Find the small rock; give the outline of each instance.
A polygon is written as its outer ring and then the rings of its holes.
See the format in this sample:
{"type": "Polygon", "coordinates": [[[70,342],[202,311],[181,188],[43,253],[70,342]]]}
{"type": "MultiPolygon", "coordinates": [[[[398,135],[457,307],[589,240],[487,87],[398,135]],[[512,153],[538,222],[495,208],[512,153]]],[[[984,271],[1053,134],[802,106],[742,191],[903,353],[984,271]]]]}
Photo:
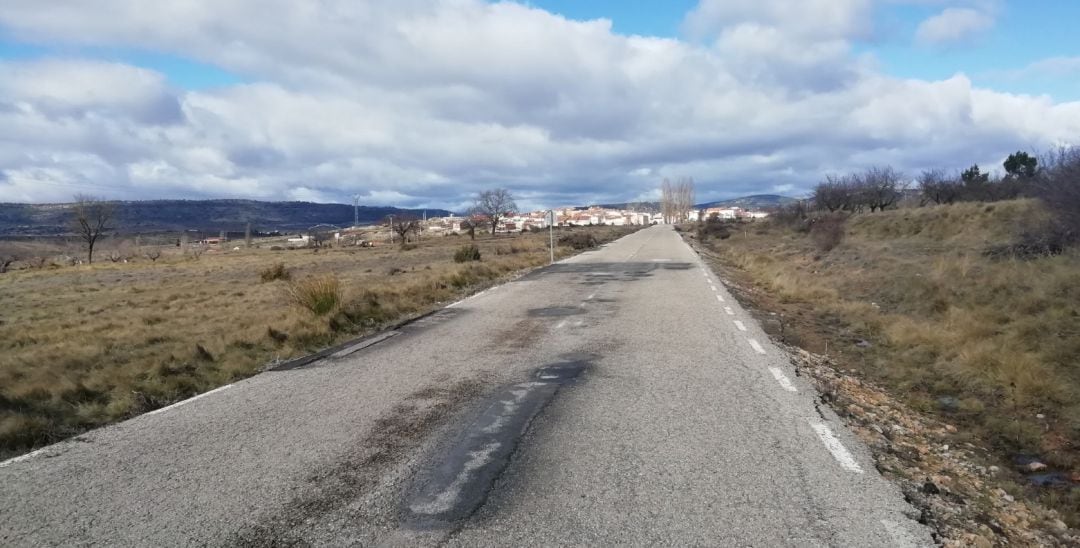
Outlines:
{"type": "Polygon", "coordinates": [[[992,465],[988,467],[988,470],[990,474],[997,474],[1000,470],[999,466],[992,465]]]}
{"type": "Polygon", "coordinates": [[[939,408],[944,411],[949,412],[956,412],[959,408],[959,402],[956,397],[947,396],[943,396],[938,398],[936,402],[939,408]]]}
{"type": "Polygon", "coordinates": [[[949,451],[949,445],[945,444],[947,445],[943,445],[941,448],[942,451],[945,452],[949,451]]]}
{"type": "Polygon", "coordinates": [[[1047,465],[1041,462],[1033,461],[1023,466],[1022,468],[1027,471],[1032,472],[1036,472],[1041,471],[1047,468],[1047,465]]]}
{"type": "Polygon", "coordinates": [[[927,494],[936,495],[940,493],[940,489],[931,481],[926,481],[923,486],[922,491],[927,494]]]}
{"type": "Polygon", "coordinates": [[[958,431],[957,430],[955,426],[951,425],[946,425],[945,427],[946,431],[950,433],[954,433],[958,431]]]}
{"type": "Polygon", "coordinates": [[[1045,419],[1045,414],[1039,413],[1040,414],[1036,414],[1036,418],[1039,419],[1045,419]]]}
{"type": "Polygon", "coordinates": [[[863,348],[868,348],[872,346],[872,345],[873,344],[868,341],[864,340],[859,340],[855,345],[856,347],[863,348]]]}
{"type": "Polygon", "coordinates": [[[1064,531],[1068,529],[1068,526],[1062,520],[1058,519],[1053,519],[1050,523],[1051,528],[1056,531],[1064,531]]]}

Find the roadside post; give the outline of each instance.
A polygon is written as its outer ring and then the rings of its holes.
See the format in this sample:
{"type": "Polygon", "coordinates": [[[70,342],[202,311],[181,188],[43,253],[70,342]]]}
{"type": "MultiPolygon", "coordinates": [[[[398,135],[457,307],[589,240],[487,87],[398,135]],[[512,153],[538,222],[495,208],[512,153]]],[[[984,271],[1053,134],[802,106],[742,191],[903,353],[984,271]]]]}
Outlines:
{"type": "Polygon", "coordinates": [[[554,210],[549,210],[547,214],[547,221],[549,225],[550,255],[550,263],[554,264],[554,246],[553,231],[553,227],[555,223],[555,214],[554,210]]]}

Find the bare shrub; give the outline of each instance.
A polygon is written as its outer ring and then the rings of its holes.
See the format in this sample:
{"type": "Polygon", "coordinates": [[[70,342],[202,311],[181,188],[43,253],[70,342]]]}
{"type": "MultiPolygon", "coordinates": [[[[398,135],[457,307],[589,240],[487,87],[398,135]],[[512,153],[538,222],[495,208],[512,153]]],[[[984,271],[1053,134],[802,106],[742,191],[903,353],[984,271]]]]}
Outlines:
{"type": "Polygon", "coordinates": [[[0,274],[6,273],[11,264],[19,258],[13,254],[6,254],[4,255],[0,255],[0,274]]]}
{"type": "Polygon", "coordinates": [[[261,271],[260,276],[262,282],[271,282],[276,280],[291,281],[291,272],[287,269],[283,263],[276,263],[271,266],[261,271]]]}
{"type": "Polygon", "coordinates": [[[1053,230],[1059,232],[1062,238],[1068,242],[1074,243],[1080,239],[1080,147],[1061,148],[1041,161],[1044,167],[1035,186],[1035,194],[1052,213],[1055,226],[1053,230]]]}
{"type": "Polygon", "coordinates": [[[846,216],[838,214],[825,215],[813,220],[810,226],[810,237],[819,251],[826,253],[837,247],[843,240],[845,236],[846,226],[846,216]]]}
{"type": "Polygon", "coordinates": [[[578,250],[587,249],[595,247],[599,244],[595,236],[586,232],[578,232],[562,236],[558,240],[558,244],[571,247],[573,249],[578,250]]]}
{"type": "Polygon", "coordinates": [[[335,310],[340,304],[343,298],[341,286],[337,277],[333,275],[314,277],[291,283],[288,288],[288,295],[291,302],[295,305],[305,309],[317,316],[323,316],[335,310]]]}
{"type": "Polygon", "coordinates": [[[728,224],[714,216],[709,218],[704,222],[699,224],[697,231],[697,236],[699,240],[704,241],[709,238],[717,238],[723,240],[730,238],[731,234],[728,224]]]}
{"type": "Polygon", "coordinates": [[[161,250],[158,248],[151,248],[144,251],[144,256],[148,259],[154,262],[160,258],[162,254],[161,250]]]}
{"type": "Polygon", "coordinates": [[[958,177],[950,177],[943,170],[934,169],[923,171],[917,180],[922,197],[922,203],[947,204],[952,204],[961,197],[963,190],[963,184],[958,177]]]}
{"type": "Polygon", "coordinates": [[[457,263],[462,263],[481,260],[481,254],[478,247],[470,244],[461,247],[454,253],[454,261],[457,263]]]}

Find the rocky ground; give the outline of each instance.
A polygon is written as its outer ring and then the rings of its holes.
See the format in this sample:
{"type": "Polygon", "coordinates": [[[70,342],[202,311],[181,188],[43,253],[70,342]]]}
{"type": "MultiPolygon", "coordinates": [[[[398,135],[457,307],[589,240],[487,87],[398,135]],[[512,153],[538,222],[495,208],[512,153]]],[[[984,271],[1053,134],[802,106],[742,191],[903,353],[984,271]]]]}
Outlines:
{"type": "MultiPolygon", "coordinates": [[[[908,501],[921,512],[920,520],[934,528],[939,542],[948,547],[1037,546],[1080,546],[1080,533],[1068,527],[1055,511],[1015,498],[997,485],[999,479],[1011,472],[986,463],[994,461],[985,449],[970,443],[950,447],[950,438],[957,428],[922,415],[898,402],[881,389],[839,369],[829,358],[789,346],[793,362],[800,374],[813,381],[819,390],[821,400],[845,418],[854,432],[871,447],[879,471],[900,486],[908,501]]],[[[1024,464],[1026,471],[1037,470],[1042,463],[1034,462],[1024,464]]]]}

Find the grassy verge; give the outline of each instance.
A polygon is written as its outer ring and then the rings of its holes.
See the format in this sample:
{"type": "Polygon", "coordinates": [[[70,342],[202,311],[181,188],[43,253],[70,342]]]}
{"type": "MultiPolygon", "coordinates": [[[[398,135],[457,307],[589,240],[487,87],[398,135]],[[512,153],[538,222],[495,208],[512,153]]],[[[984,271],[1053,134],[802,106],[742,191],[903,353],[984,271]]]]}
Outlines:
{"type": "Polygon", "coordinates": [[[767,324],[790,343],[829,357],[889,390],[915,409],[957,425],[952,443],[986,445],[1013,474],[1016,487],[1063,512],[1074,526],[1080,523],[1080,493],[1075,487],[1080,473],[1080,255],[1076,251],[1026,260],[988,257],[985,251],[1009,242],[1027,225],[1045,215],[1038,204],[1029,200],[987,204],[964,204],[859,215],[847,221],[842,239],[829,251],[823,251],[812,229],[808,234],[766,222],[735,228],[728,239],[708,238],[704,247],[749,303],[770,313],[767,324]],[[1049,466],[1035,472],[1021,468],[1035,460],[1049,466]]]}
{"type": "MultiPolygon", "coordinates": [[[[270,363],[300,356],[429,310],[497,280],[548,262],[547,233],[492,237],[441,237],[425,240],[405,251],[398,247],[282,250],[256,249],[195,256],[167,255],[155,262],[107,263],[56,269],[26,270],[0,275],[0,459],[157,408],[256,373],[270,363]],[[452,257],[462,246],[475,243],[482,260],[456,264],[452,257]]],[[[633,228],[581,227],[602,243],[630,233],[633,228]]],[[[567,247],[559,247],[558,257],[575,252],[567,247]]]]}

